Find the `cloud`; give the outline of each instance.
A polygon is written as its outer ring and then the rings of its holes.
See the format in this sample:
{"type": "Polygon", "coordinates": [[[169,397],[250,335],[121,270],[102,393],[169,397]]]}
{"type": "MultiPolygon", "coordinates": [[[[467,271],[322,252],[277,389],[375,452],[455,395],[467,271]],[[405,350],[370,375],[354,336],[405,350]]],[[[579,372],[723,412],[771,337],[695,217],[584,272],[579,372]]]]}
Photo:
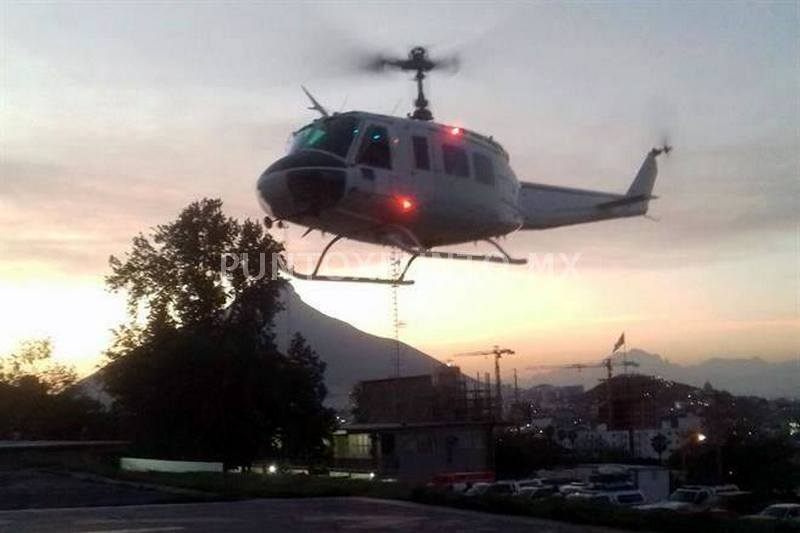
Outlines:
{"type": "MultiPolygon", "coordinates": [[[[549,324],[561,344],[563,333],[598,316],[657,320],[679,308],[687,320],[721,314],[734,305],[760,317],[782,316],[796,291],[798,176],[800,145],[797,62],[799,35],[796,8],[738,5],[721,11],[715,6],[617,6],[537,5],[509,7],[432,5],[421,19],[417,10],[383,4],[370,6],[178,5],[92,3],[82,6],[11,4],[4,11],[0,148],[0,245],[4,270],[47,269],[98,276],[105,272],[107,255],[124,253],[132,235],[173,218],[184,205],[203,196],[222,197],[230,214],[261,217],[254,193],[255,177],[283,151],[288,134],[314,117],[297,86],[310,80],[316,96],[333,108],[347,96],[350,107],[385,112],[399,101],[401,111],[409,106],[412,87],[403,76],[352,76],[351,59],[366,50],[399,52],[409,42],[431,43],[435,52],[462,48],[465,69],[456,77],[431,76],[429,93],[437,120],[456,122],[500,140],[511,154],[512,165],[522,180],[622,192],[627,188],[646,152],[668,132],[676,150],[663,161],[651,213],[660,220],[628,219],[510,236],[505,242],[512,253],[580,253],[580,284],[514,283],[518,278],[493,271],[477,278],[457,309],[453,303],[455,283],[437,293],[432,306],[429,291],[406,292],[430,325],[447,316],[457,337],[460,323],[475,324],[469,334],[531,336],[529,322],[549,324]],[[542,304],[511,324],[506,324],[509,301],[515,306],[542,304]],[[475,314],[474,295],[487,303],[475,314]]],[[[365,324],[381,320],[352,305],[352,286],[329,287],[329,311],[365,324]]],[[[456,268],[414,265],[420,288],[453,274],[456,268]]],[[[293,229],[291,247],[320,251],[323,241],[314,234],[300,242],[293,229]]],[[[444,335],[433,327],[417,338],[422,342],[440,342],[444,335]]],[[[346,243],[344,249],[371,250],[367,245],[346,243]]]]}

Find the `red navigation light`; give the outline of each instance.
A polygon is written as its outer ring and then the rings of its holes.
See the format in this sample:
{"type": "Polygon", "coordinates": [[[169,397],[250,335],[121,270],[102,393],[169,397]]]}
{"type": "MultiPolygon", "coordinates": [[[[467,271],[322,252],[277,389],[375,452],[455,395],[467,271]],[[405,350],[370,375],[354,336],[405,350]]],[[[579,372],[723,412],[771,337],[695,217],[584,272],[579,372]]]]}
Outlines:
{"type": "Polygon", "coordinates": [[[396,196],[395,199],[400,210],[400,211],[405,213],[411,211],[415,208],[415,204],[411,198],[404,196],[396,196]]]}
{"type": "Polygon", "coordinates": [[[457,127],[452,127],[450,131],[451,135],[456,136],[458,136],[462,134],[463,132],[461,128],[457,127]]]}

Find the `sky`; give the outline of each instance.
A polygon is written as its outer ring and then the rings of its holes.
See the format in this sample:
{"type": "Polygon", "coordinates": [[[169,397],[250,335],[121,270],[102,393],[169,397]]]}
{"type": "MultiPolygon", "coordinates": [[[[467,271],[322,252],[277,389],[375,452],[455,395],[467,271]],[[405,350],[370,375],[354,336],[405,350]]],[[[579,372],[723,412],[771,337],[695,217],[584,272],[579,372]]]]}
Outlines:
{"type": "MultiPolygon", "coordinates": [[[[414,90],[403,75],[363,75],[352,71],[353,58],[367,51],[402,53],[410,45],[425,44],[435,53],[459,52],[463,66],[457,75],[432,77],[428,93],[436,120],[494,136],[507,150],[520,180],[623,193],[650,147],[667,140],[676,148],[668,159],[662,158],[649,220],[641,217],[509,236],[503,243],[513,255],[538,257],[534,267],[473,267],[441,261],[417,261],[410,274],[417,284],[399,289],[400,339],[445,361],[456,353],[502,345],[516,350],[515,367],[590,361],[603,357],[623,330],[630,345],[685,363],[716,357],[800,358],[800,4],[793,2],[402,3],[152,2],[0,3],[0,346],[3,355],[29,337],[52,336],[56,356],[86,373],[97,365],[115,327],[126,320],[123,297],[104,290],[109,255],[124,255],[134,235],[173,218],[189,202],[204,197],[222,197],[228,215],[261,218],[254,182],[263,169],[284,153],[289,133],[315,117],[299,87],[303,83],[329,108],[405,114],[414,90]]],[[[392,337],[391,289],[381,286],[295,282],[304,301],[369,333],[392,337]]],[[[293,251],[319,252],[326,242],[316,235],[300,239],[303,227],[274,232],[293,251]]],[[[480,358],[460,361],[468,372],[489,370],[491,362],[480,358]]],[[[380,252],[362,244],[343,243],[343,252],[380,252]]],[[[388,265],[377,261],[369,266],[373,275],[387,274],[388,265]]]]}

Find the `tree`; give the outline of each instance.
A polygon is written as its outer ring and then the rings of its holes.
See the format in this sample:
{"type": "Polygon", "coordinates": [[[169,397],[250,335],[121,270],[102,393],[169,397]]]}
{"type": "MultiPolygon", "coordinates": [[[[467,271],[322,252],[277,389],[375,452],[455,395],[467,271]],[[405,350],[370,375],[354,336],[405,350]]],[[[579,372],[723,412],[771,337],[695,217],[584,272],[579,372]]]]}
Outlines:
{"type": "Polygon", "coordinates": [[[720,446],[688,443],[681,449],[674,452],[669,459],[670,467],[686,469],[687,480],[692,483],[713,484],[734,483],[758,495],[766,498],[781,499],[792,498],[795,488],[800,480],[800,468],[795,459],[796,450],[790,440],[785,436],[760,436],[744,437],[740,435],[731,435],[720,446]],[[720,468],[717,462],[722,459],[722,476],[719,475],[720,468]]]}
{"type": "Polygon", "coordinates": [[[110,436],[108,417],[98,402],[85,397],[72,387],[78,377],[73,367],[52,361],[52,344],[48,338],[24,341],[17,350],[0,360],[0,438],[45,439],[73,439],[106,437],[110,436]]]}
{"type": "Polygon", "coordinates": [[[43,394],[56,394],[64,390],[77,380],[77,375],[73,367],[52,361],[52,344],[49,338],[23,341],[18,350],[0,360],[0,381],[7,384],[32,388],[39,388],[43,394]]]}
{"type": "Polygon", "coordinates": [[[357,382],[353,387],[350,394],[351,413],[353,417],[353,421],[357,423],[364,423],[368,422],[368,411],[364,404],[364,396],[365,396],[363,387],[361,383],[357,382]]]}
{"type": "Polygon", "coordinates": [[[332,410],[319,408],[327,393],[324,378],[325,363],[321,361],[315,351],[308,346],[304,337],[299,333],[295,333],[287,352],[287,380],[284,385],[293,392],[293,400],[284,414],[289,419],[285,425],[284,440],[288,450],[292,451],[295,458],[313,461],[321,459],[325,454],[326,449],[320,436],[329,433],[334,423],[334,415],[332,410]]]}
{"type": "Polygon", "coordinates": [[[247,466],[258,456],[306,453],[331,431],[323,422],[327,412],[321,404],[326,391],[320,386],[324,368],[304,343],[293,343],[296,353],[287,357],[275,347],[272,324],[275,313],[280,310],[279,291],[284,283],[273,269],[272,255],[281,253],[282,247],[253,220],[238,221],[223,214],[221,201],[207,199],[188,205],[173,222],[157,226],[150,236],[139,235],[133,239],[132,251],[122,260],[112,256],[107,284],[113,290],[127,292],[130,323],[116,331],[115,341],[108,354],[111,361],[104,374],[108,390],[116,399],[115,405],[139,451],[163,457],[220,460],[228,466],[247,466]],[[240,269],[222,269],[222,260],[233,251],[241,261],[240,269]]]}
{"type": "Polygon", "coordinates": [[[573,449],[575,448],[575,443],[577,439],[578,435],[576,431],[574,430],[569,430],[567,434],[567,437],[570,442],[570,446],[572,450],[573,449]]]}
{"type": "MultiPolygon", "coordinates": [[[[115,347],[124,352],[148,336],[172,328],[237,322],[261,329],[269,329],[274,313],[280,309],[277,302],[281,282],[272,268],[272,256],[282,252],[282,247],[253,220],[240,222],[223,214],[221,199],[206,199],[188,205],[174,222],[157,226],[150,238],[140,234],[133,239],[132,250],[124,260],[111,256],[109,262],[113,273],[105,280],[112,291],[127,291],[129,316],[136,317],[141,312],[147,313],[144,326],[128,325],[122,332],[115,347]],[[221,267],[223,259],[233,251],[241,260],[241,268],[225,270],[221,267]],[[262,272],[263,276],[250,275],[262,272]]],[[[112,357],[118,353],[112,349],[112,357]]]]}
{"type": "Polygon", "coordinates": [[[653,449],[658,455],[659,464],[662,459],[662,454],[666,451],[668,443],[667,437],[660,432],[651,438],[651,445],[653,449]]]}
{"type": "Polygon", "coordinates": [[[539,434],[517,433],[507,431],[498,435],[495,441],[495,468],[498,479],[511,478],[520,478],[530,476],[538,469],[546,468],[565,463],[568,458],[567,451],[550,438],[546,438],[539,434]]]}

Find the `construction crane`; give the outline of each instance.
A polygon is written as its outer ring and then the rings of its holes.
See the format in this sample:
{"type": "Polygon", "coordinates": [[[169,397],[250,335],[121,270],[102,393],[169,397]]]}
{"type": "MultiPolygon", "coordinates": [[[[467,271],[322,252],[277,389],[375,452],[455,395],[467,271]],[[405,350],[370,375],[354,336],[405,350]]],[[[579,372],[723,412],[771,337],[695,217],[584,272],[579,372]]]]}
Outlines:
{"type": "Polygon", "coordinates": [[[500,371],[500,359],[505,355],[511,355],[515,353],[513,350],[495,345],[491,350],[467,352],[455,354],[455,357],[482,356],[494,355],[495,371],[495,380],[496,396],[497,400],[496,407],[497,416],[498,420],[502,419],[502,397],[500,371]]]}
{"type": "Polygon", "coordinates": [[[625,360],[621,361],[615,361],[608,357],[597,363],[578,363],[562,365],[540,365],[525,367],[529,370],[558,369],[575,369],[579,371],[586,369],[597,368],[605,368],[607,372],[606,389],[608,409],[608,424],[609,430],[612,426],[613,420],[613,400],[612,386],[613,368],[618,367],[636,367],[641,366],[637,362],[625,360]]]}

